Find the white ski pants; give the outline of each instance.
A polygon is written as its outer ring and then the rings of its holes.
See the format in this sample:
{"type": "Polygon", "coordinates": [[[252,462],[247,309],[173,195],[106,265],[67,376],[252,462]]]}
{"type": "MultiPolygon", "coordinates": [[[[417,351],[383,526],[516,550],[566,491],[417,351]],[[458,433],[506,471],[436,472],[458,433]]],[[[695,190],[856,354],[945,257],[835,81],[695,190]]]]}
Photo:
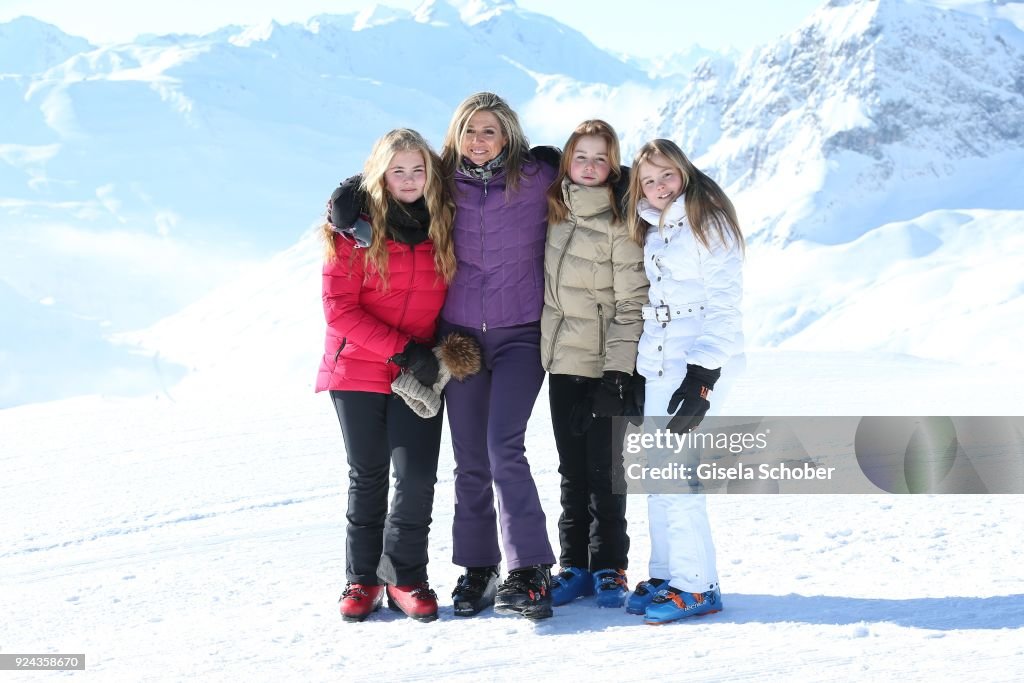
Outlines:
{"type": "MultiPolygon", "coordinates": [[[[671,586],[686,592],[702,593],[718,586],[715,548],[712,539],[705,494],[673,494],[648,494],[648,504],[651,550],[649,569],[651,578],[668,579],[671,586]]],[[[669,414],[667,406],[671,396],[678,389],[683,377],[647,379],[644,410],[645,416],[665,416],[669,414]]],[[[724,373],[709,397],[711,405],[708,415],[717,414],[735,378],[724,373]]]]}

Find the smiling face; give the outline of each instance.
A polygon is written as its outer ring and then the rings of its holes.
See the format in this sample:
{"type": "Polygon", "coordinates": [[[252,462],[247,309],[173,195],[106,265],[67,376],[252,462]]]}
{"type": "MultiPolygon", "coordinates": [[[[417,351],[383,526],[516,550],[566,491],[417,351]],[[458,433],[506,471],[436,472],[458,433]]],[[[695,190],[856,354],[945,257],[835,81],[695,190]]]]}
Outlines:
{"type": "Polygon", "coordinates": [[[503,131],[499,120],[495,114],[487,110],[480,110],[473,114],[468,121],[462,140],[461,147],[461,154],[475,164],[482,165],[498,156],[509,140],[503,131]]]}
{"type": "Polygon", "coordinates": [[[405,203],[411,203],[423,197],[426,180],[426,170],[425,161],[422,153],[418,151],[401,151],[395,153],[384,175],[386,189],[391,196],[398,201],[405,203]]]}
{"type": "Polygon", "coordinates": [[[569,168],[569,176],[572,182],[584,186],[598,186],[604,184],[607,180],[611,170],[608,158],[608,143],[603,137],[592,135],[584,135],[578,139],[573,150],[569,168]]]}
{"type": "Polygon", "coordinates": [[[681,194],[683,187],[683,180],[678,169],[668,164],[667,160],[662,155],[654,155],[647,161],[641,162],[637,171],[640,178],[640,186],[645,197],[653,208],[661,211],[670,204],[681,194]]]}

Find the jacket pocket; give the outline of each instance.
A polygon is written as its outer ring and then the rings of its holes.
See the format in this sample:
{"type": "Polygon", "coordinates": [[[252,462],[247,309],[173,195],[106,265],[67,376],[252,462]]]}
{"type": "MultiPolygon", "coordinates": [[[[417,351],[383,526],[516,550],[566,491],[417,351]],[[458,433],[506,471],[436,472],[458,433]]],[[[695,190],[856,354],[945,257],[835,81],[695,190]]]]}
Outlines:
{"type": "Polygon", "coordinates": [[[598,354],[600,358],[604,358],[606,354],[605,348],[606,342],[606,328],[604,316],[604,312],[602,307],[599,303],[597,306],[599,333],[598,337],[599,343],[598,354]]]}
{"type": "Polygon", "coordinates": [[[338,360],[342,351],[345,347],[347,343],[347,338],[343,338],[339,347],[334,356],[334,361],[336,364],[338,360]]]}

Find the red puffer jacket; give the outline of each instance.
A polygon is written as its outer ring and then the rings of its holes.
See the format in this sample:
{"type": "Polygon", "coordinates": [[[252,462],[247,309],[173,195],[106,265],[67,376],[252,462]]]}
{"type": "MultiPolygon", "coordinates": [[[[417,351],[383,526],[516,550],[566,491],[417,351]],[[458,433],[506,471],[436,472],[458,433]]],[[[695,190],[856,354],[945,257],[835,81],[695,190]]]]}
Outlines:
{"type": "Polygon", "coordinates": [[[323,303],[327,327],[324,353],[317,378],[316,391],[342,390],[391,393],[391,384],[400,370],[395,364],[387,362],[390,357],[402,351],[410,339],[429,344],[433,343],[438,315],[444,302],[447,285],[434,269],[434,245],[429,239],[414,246],[388,239],[388,289],[381,289],[381,277],[372,266],[366,268],[363,254],[349,237],[335,234],[336,258],[323,267],[323,303]]]}

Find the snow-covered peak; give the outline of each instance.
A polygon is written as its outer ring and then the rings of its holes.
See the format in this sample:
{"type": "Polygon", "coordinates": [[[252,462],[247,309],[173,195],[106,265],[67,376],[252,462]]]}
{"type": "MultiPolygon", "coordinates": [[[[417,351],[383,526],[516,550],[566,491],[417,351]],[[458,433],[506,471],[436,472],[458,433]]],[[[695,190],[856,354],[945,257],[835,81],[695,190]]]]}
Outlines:
{"type": "Polygon", "coordinates": [[[247,47],[256,43],[269,41],[280,26],[276,21],[271,20],[245,27],[238,33],[228,39],[229,43],[239,47],[247,47]]]}
{"type": "Polygon", "coordinates": [[[406,10],[382,5],[374,3],[368,6],[358,13],[355,18],[352,26],[352,30],[359,31],[369,28],[388,24],[397,21],[411,18],[411,13],[406,10]]]}
{"type": "Polygon", "coordinates": [[[457,8],[464,23],[472,25],[486,21],[495,17],[507,10],[518,10],[517,4],[512,0],[448,0],[453,7],[457,8]]]}
{"type": "Polygon", "coordinates": [[[1019,28],[1024,30],[1024,1],[1020,0],[917,0],[921,2],[945,9],[951,9],[961,12],[973,14],[991,19],[1001,19],[1013,23],[1019,28]]]}
{"type": "Polygon", "coordinates": [[[652,77],[666,77],[689,74],[701,62],[706,59],[717,61],[724,59],[730,61],[735,61],[740,55],[735,51],[721,52],[704,47],[694,42],[690,47],[667,54],[648,58],[641,58],[622,55],[625,60],[636,64],[642,68],[652,77]]]}
{"type": "Polygon", "coordinates": [[[27,16],[23,16],[4,23],[0,23],[0,74],[14,74],[29,75],[43,72],[77,54],[94,49],[93,45],[83,38],[66,34],[54,25],[27,16]]]}
{"type": "Polygon", "coordinates": [[[354,23],[355,14],[350,13],[348,14],[321,14],[315,15],[309,18],[304,27],[308,31],[312,34],[316,35],[326,30],[343,31],[351,31],[354,23]]]}
{"type": "MultiPolygon", "coordinates": [[[[752,219],[747,225],[772,242],[805,238],[831,244],[850,240],[883,221],[909,218],[931,208],[973,206],[980,188],[1007,187],[1000,165],[981,161],[999,155],[1024,153],[1024,34],[1010,23],[917,0],[836,0],[821,7],[796,29],[774,43],[747,53],[735,69],[701,66],[681,94],[667,103],[651,126],[629,141],[634,145],[649,137],[674,138],[736,196],[752,219]]],[[[1017,208],[1009,199],[996,202],[1003,208],[1017,208]]]]}
{"type": "Polygon", "coordinates": [[[462,17],[458,9],[444,0],[426,0],[414,10],[413,15],[416,22],[430,24],[437,26],[452,26],[462,23],[462,17]]]}

